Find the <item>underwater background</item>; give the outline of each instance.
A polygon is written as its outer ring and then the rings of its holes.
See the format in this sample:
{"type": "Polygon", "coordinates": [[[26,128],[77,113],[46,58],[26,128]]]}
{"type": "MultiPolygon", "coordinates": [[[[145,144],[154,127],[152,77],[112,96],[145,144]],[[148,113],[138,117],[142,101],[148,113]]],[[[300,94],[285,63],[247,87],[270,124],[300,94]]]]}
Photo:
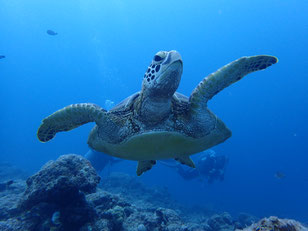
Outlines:
{"type": "MultiPolygon", "coordinates": [[[[40,143],[35,134],[43,118],[63,107],[73,103],[92,102],[106,108],[106,99],[116,104],[128,96],[140,90],[143,76],[155,53],[160,50],[176,50],[181,53],[184,64],[184,70],[178,91],[188,96],[199,82],[206,76],[226,64],[243,56],[265,54],[277,56],[280,62],[264,71],[253,73],[221,92],[209,102],[209,107],[232,131],[232,137],[212,149],[218,154],[228,156],[229,161],[223,181],[206,184],[196,181],[185,181],[174,170],[158,164],[139,178],[146,184],[166,186],[173,197],[184,204],[202,206],[234,214],[245,212],[261,217],[273,215],[308,222],[308,133],[308,90],[307,58],[308,48],[308,0],[275,0],[243,1],[213,0],[125,1],[121,0],[107,1],[90,0],[40,1],[0,0],[0,54],[5,56],[0,62],[0,95],[1,99],[0,162],[9,162],[30,173],[38,171],[44,163],[63,154],[72,153],[83,155],[89,150],[86,141],[93,124],[88,124],[69,132],[57,134],[56,138],[47,143],[40,143]],[[47,29],[59,33],[54,36],[47,33],[47,29]],[[282,173],[285,177],[274,177],[277,172],[282,173]]],[[[119,171],[135,175],[137,162],[124,161],[112,167],[110,171],[119,171]]]]}

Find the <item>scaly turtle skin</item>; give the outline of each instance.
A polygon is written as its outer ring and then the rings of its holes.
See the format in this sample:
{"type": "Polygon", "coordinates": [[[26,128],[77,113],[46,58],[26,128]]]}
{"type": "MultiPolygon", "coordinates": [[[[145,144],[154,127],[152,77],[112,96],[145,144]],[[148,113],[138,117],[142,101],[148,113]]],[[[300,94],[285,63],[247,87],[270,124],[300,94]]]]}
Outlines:
{"type": "Polygon", "coordinates": [[[37,134],[39,141],[46,142],[50,140],[59,132],[71,130],[91,121],[96,123],[89,136],[88,141],[89,146],[98,151],[120,158],[138,161],[137,176],[152,168],[158,159],[174,158],[181,163],[192,167],[196,167],[189,156],[205,150],[223,142],[231,136],[231,132],[221,120],[207,108],[207,102],[216,94],[233,83],[241,79],[249,73],[267,68],[278,61],[276,57],[264,55],[243,57],[223,67],[202,80],[193,91],[189,98],[177,92],[183,69],[183,64],[180,54],[176,51],[160,51],[154,57],[144,76],[141,91],[130,96],[109,111],[103,109],[95,104],[87,103],[70,105],[54,113],[43,120],[37,134]]]}

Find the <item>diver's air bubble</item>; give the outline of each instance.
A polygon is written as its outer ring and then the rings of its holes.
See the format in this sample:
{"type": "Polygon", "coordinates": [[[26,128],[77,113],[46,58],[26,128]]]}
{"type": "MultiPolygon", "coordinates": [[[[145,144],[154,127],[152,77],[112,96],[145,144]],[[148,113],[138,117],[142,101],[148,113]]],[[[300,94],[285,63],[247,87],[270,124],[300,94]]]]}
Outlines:
{"type": "Polygon", "coordinates": [[[106,110],[110,110],[114,105],[114,102],[110,100],[106,99],[108,100],[105,100],[105,108],[106,110]]]}

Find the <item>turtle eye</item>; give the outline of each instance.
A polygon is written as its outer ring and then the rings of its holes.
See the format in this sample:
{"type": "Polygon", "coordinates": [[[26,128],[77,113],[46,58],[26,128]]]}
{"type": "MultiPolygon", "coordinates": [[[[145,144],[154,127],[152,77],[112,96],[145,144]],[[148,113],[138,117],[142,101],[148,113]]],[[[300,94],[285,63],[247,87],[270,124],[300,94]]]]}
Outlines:
{"type": "Polygon", "coordinates": [[[159,62],[165,58],[166,56],[166,52],[162,51],[159,52],[155,55],[153,59],[154,59],[155,62],[159,62]]]}
{"type": "Polygon", "coordinates": [[[162,60],[163,58],[158,55],[155,55],[154,57],[154,61],[158,62],[162,60]]]}

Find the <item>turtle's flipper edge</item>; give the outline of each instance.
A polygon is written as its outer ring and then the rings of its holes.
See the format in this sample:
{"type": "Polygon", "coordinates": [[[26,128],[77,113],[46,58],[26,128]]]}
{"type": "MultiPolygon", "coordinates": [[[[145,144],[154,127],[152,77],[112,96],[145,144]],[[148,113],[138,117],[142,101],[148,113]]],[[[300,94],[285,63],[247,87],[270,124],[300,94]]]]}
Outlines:
{"type": "Polygon", "coordinates": [[[190,99],[191,107],[192,111],[197,111],[205,109],[207,106],[207,101],[209,100],[218,93],[225,88],[238,81],[248,74],[257,71],[265,69],[273,64],[277,63],[278,61],[277,57],[266,55],[258,55],[256,56],[243,57],[228,64],[208,76],[201,81],[191,94],[190,99]]]}
{"type": "Polygon", "coordinates": [[[43,120],[37,132],[38,139],[42,142],[46,142],[54,138],[57,132],[67,131],[71,130],[89,122],[96,122],[102,118],[105,114],[105,110],[94,104],[86,103],[80,104],[73,104],[66,107],[57,111],[43,120]]]}

